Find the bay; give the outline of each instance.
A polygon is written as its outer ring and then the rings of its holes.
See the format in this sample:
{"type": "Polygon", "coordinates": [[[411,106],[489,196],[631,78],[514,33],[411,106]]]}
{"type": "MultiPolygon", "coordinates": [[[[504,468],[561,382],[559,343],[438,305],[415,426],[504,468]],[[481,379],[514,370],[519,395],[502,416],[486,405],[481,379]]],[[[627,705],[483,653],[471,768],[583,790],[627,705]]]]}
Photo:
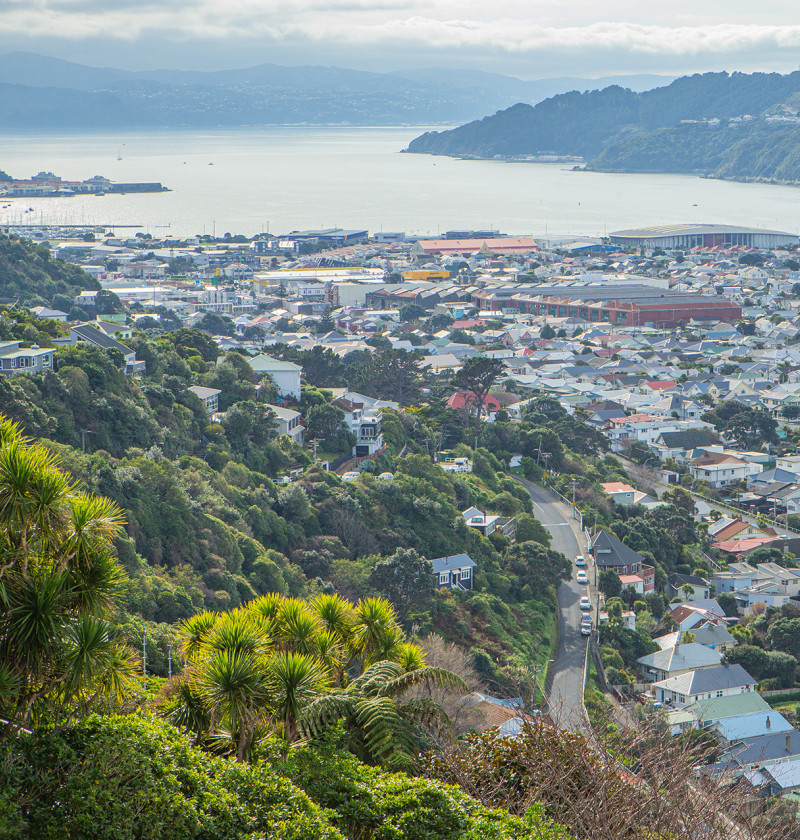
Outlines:
{"type": "Polygon", "coordinates": [[[19,179],[47,169],[67,179],[81,180],[100,173],[116,182],[160,181],[172,191],[165,193],[0,200],[0,224],[26,223],[136,225],[155,235],[286,233],[291,230],[334,226],[435,235],[449,229],[498,229],[507,233],[553,238],[599,236],[620,228],[669,223],[715,223],[760,226],[797,233],[800,229],[800,188],[718,181],[689,176],[574,172],[562,164],[473,161],[399,153],[424,127],[294,127],[45,135],[5,135],[0,142],[0,168],[19,179]]]}

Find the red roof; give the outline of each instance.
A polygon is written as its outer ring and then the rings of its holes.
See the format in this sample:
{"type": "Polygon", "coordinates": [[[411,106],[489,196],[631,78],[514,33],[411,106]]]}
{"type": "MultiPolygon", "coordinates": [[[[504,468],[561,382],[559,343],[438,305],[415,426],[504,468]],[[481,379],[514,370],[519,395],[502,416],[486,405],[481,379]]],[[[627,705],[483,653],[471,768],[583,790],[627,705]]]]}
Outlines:
{"type": "MultiPolygon", "coordinates": [[[[450,396],[446,403],[447,407],[458,410],[463,408],[468,405],[473,408],[477,401],[477,396],[472,391],[459,391],[450,396]]],[[[500,403],[495,396],[488,395],[484,397],[483,406],[491,411],[498,411],[501,407],[500,403]]]]}
{"type": "Polygon", "coordinates": [[[672,380],[656,380],[652,381],[647,381],[646,385],[653,390],[658,391],[676,387],[677,383],[672,380]]]}

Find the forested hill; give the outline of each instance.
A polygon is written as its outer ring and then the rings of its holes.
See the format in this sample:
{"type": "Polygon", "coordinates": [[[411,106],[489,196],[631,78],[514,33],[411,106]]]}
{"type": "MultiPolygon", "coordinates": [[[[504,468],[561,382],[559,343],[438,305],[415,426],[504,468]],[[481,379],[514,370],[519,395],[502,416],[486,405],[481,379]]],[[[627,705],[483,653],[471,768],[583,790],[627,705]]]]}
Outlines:
{"type": "Polygon", "coordinates": [[[533,106],[519,104],[493,115],[446,132],[428,132],[412,141],[407,151],[481,158],[508,157],[546,153],[583,156],[592,169],[615,171],[694,171],[726,177],[793,180],[800,179],[800,169],[795,161],[798,149],[798,124],[766,122],[763,118],[768,115],[795,117],[800,103],[800,71],[786,75],[774,74],[710,73],[681,78],[666,86],[639,94],[615,85],[599,90],[561,94],[533,106]],[[695,127],[725,129],[716,135],[692,133],[695,127]],[[727,155],[728,148],[743,142],[744,148],[727,155]],[[727,123],[746,114],[757,119],[727,123]],[[774,152],[768,160],[761,154],[768,149],[774,152]],[[705,123],[709,120],[720,120],[720,125],[705,123]],[[702,139],[698,148],[693,147],[696,139],[702,139]],[[689,125],[683,121],[701,121],[689,125]]]}

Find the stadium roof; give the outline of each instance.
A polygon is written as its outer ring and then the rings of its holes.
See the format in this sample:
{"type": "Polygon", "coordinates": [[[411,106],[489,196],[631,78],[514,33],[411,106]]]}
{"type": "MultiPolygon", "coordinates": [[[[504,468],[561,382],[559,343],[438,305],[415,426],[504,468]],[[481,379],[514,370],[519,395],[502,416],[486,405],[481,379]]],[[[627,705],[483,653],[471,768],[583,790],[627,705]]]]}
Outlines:
{"type": "Polygon", "coordinates": [[[674,224],[672,225],[661,225],[630,229],[612,232],[609,236],[616,237],[658,237],[688,235],[721,234],[726,233],[759,234],[768,234],[795,237],[790,233],[760,228],[731,225],[709,224],[674,224]]]}

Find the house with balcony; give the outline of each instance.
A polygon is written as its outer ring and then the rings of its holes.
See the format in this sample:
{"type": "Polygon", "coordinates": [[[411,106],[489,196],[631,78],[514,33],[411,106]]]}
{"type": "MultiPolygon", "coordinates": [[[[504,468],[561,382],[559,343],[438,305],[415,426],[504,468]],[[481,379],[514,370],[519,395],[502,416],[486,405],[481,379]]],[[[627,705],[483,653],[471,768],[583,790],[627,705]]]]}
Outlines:
{"type": "Polygon", "coordinates": [[[356,440],[352,453],[354,457],[370,457],[376,454],[383,448],[382,421],[382,408],[367,408],[363,403],[355,402],[342,397],[333,401],[332,405],[339,407],[345,413],[345,422],[350,430],[355,436],[356,440]]]}
{"type": "Polygon", "coordinates": [[[689,465],[689,472],[693,479],[704,481],[714,488],[720,488],[733,484],[761,471],[758,466],[735,456],[722,452],[715,452],[706,450],[701,456],[693,459],[689,465]]]}
{"type": "Polygon", "coordinates": [[[466,590],[474,589],[474,571],[476,564],[468,555],[463,553],[455,555],[432,559],[434,581],[437,588],[446,588],[466,590]]]}
{"type": "Polygon", "coordinates": [[[219,396],[222,390],[198,386],[190,386],[187,390],[195,394],[204,405],[207,414],[210,418],[219,408],[219,396]]]}
{"type": "Polygon", "coordinates": [[[639,594],[646,594],[655,590],[655,569],[645,563],[642,556],[605,531],[600,531],[593,539],[590,548],[590,552],[597,567],[598,573],[607,569],[611,569],[619,575],[623,587],[629,587],[639,594]]]}
{"type": "Polygon", "coordinates": [[[53,369],[55,350],[51,348],[41,348],[37,345],[27,348],[21,348],[22,341],[6,341],[0,343],[0,374],[6,376],[25,374],[32,375],[53,369]]]}
{"type": "Polygon", "coordinates": [[[690,672],[655,682],[651,688],[657,701],[684,707],[702,700],[708,700],[755,691],[756,681],[740,664],[727,664],[719,666],[690,671],[690,672]]]}

